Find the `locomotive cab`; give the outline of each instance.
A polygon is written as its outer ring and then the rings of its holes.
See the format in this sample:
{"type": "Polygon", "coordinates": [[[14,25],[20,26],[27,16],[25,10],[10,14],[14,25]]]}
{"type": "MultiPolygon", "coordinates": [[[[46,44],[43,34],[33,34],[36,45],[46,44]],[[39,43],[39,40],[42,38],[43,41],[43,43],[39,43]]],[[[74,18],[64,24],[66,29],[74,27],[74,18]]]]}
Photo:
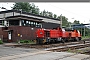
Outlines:
{"type": "Polygon", "coordinates": [[[48,41],[50,38],[50,30],[48,29],[38,29],[36,33],[37,34],[36,38],[37,36],[36,41],[37,44],[42,44],[48,42],[48,41]]]}

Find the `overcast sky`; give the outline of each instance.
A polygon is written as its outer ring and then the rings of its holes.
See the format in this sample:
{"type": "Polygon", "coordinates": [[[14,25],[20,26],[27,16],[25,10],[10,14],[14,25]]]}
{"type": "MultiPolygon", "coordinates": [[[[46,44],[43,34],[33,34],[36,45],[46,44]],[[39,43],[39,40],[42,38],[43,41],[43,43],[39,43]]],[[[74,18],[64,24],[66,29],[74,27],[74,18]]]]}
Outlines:
{"type": "MultiPolygon", "coordinates": [[[[50,2],[52,3],[48,2],[34,2],[36,3],[33,2],[35,5],[39,7],[40,11],[43,11],[45,9],[47,11],[55,13],[53,14],[61,15],[62,13],[62,15],[67,17],[68,19],[68,21],[73,22],[75,20],[79,20],[81,24],[82,23],[90,23],[90,3],[86,3],[74,2],[52,2],[54,3],[50,2]],[[72,18],[73,18],[73,19],[72,20],[72,18]]],[[[2,7],[2,6],[8,9],[9,11],[13,5],[13,3],[7,2],[9,3],[6,2],[2,3],[4,2],[0,2],[0,7],[2,7]]],[[[1,9],[0,9],[1,12],[3,10],[1,9]]]]}

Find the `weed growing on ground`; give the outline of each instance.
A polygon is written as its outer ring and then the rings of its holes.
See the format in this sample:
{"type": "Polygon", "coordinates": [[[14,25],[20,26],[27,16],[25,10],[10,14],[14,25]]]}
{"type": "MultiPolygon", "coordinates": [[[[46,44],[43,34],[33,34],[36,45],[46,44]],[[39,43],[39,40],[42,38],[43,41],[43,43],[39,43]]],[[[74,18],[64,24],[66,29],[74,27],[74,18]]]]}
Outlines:
{"type": "Polygon", "coordinates": [[[19,40],[18,43],[29,44],[33,44],[35,43],[31,40],[19,40]]]}
{"type": "Polygon", "coordinates": [[[0,44],[3,44],[3,42],[0,38],[0,44]]]}

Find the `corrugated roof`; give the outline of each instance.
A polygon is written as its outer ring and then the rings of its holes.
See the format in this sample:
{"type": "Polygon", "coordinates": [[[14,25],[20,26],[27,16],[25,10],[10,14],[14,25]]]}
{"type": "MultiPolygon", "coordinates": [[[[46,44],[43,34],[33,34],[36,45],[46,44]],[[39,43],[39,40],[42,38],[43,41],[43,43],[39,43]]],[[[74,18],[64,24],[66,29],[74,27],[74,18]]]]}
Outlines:
{"type": "MultiPolygon", "coordinates": [[[[26,12],[22,11],[22,14],[26,14],[34,16],[46,18],[55,20],[59,20],[60,21],[59,19],[52,18],[44,16],[39,15],[26,12]]],[[[21,11],[17,10],[9,10],[5,11],[0,11],[0,14],[4,13],[15,12],[21,13],[21,11]]]]}
{"type": "Polygon", "coordinates": [[[6,20],[11,20],[18,19],[22,19],[27,20],[40,22],[44,22],[45,21],[41,21],[44,19],[40,19],[31,17],[19,15],[15,16],[12,16],[6,17],[6,20]]]}

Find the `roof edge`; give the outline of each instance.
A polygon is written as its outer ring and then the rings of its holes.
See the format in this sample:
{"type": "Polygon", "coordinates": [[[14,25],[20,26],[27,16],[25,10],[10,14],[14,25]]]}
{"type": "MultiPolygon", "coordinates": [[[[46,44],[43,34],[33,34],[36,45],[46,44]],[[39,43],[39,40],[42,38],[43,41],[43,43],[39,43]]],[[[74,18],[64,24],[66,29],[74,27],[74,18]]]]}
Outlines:
{"type": "MultiPolygon", "coordinates": [[[[36,14],[34,14],[22,11],[23,14],[26,14],[36,16],[46,18],[55,20],[62,21],[60,20],[55,18],[51,18],[49,17],[43,16],[36,14]]],[[[17,10],[8,10],[4,11],[0,11],[0,14],[4,13],[15,12],[21,13],[21,11],[17,10]]]]}

